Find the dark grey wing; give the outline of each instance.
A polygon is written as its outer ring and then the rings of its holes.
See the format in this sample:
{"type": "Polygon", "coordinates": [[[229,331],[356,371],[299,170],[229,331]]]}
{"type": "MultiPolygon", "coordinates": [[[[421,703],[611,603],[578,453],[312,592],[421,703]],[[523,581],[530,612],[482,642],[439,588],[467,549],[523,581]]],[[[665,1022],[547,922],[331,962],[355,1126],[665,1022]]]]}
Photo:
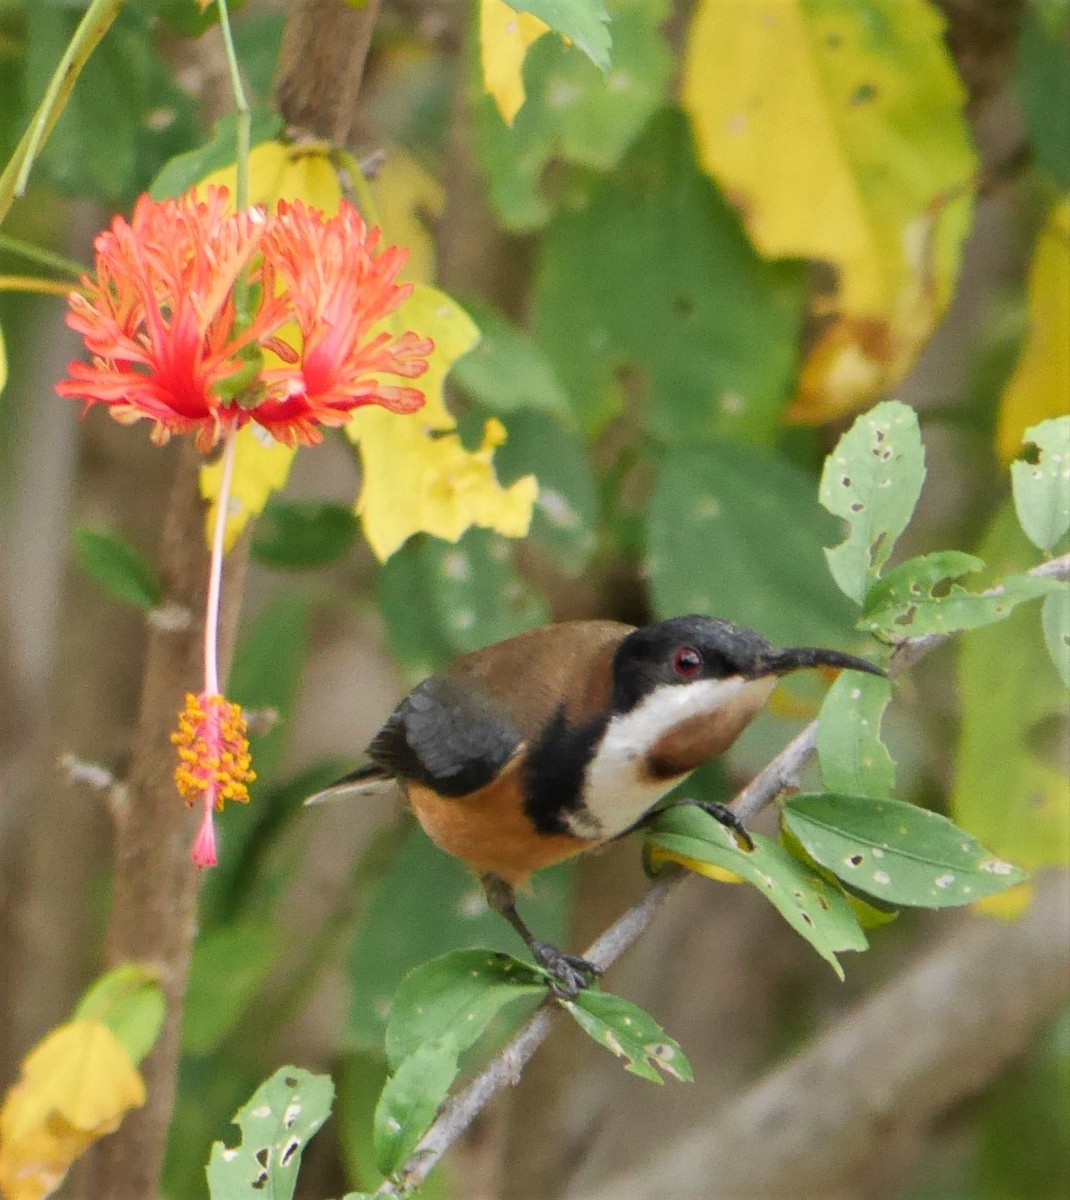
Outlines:
{"type": "Polygon", "coordinates": [[[444,796],[462,796],[492,781],[523,740],[519,729],[491,700],[470,684],[462,684],[445,676],[434,676],[424,681],[400,703],[366,750],[369,757],[383,774],[410,779],[430,786],[444,796]]]}

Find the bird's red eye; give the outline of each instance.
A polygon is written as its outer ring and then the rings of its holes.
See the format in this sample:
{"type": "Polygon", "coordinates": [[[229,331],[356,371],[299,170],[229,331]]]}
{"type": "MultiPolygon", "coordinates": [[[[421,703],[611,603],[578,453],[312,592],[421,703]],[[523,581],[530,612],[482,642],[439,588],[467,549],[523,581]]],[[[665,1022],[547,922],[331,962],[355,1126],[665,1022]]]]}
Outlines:
{"type": "Polygon", "coordinates": [[[678,676],[685,679],[696,678],[702,671],[704,664],[702,657],[696,649],[690,646],[683,646],[676,649],[673,655],[672,663],[673,669],[678,676]]]}

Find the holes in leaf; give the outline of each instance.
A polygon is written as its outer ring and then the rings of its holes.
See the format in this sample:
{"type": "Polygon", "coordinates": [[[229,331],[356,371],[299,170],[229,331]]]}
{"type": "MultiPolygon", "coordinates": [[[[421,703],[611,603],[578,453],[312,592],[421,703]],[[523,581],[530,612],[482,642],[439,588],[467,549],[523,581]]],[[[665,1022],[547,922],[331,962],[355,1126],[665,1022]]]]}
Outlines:
{"type": "Polygon", "coordinates": [[[298,1085],[298,1080],[294,1077],[286,1076],[283,1081],[286,1086],[290,1088],[296,1088],[298,1085]]]}
{"type": "Polygon", "coordinates": [[[847,857],[845,860],[846,865],[852,868],[858,868],[864,861],[864,856],[858,852],[847,857]]]}
{"type": "Polygon", "coordinates": [[[1021,461],[1033,466],[1039,465],[1041,461],[1043,453],[1039,445],[1033,442],[1028,442],[1023,445],[1020,452],[1016,457],[1016,461],[1021,461]]]}
{"type": "Polygon", "coordinates": [[[288,1166],[295,1156],[300,1147],[300,1140],[295,1138],[286,1144],[281,1153],[279,1159],[280,1166],[284,1167],[288,1166]]]}
{"type": "Polygon", "coordinates": [[[262,1147],[255,1152],[256,1161],[263,1167],[268,1168],[270,1161],[270,1147],[262,1147]]]}

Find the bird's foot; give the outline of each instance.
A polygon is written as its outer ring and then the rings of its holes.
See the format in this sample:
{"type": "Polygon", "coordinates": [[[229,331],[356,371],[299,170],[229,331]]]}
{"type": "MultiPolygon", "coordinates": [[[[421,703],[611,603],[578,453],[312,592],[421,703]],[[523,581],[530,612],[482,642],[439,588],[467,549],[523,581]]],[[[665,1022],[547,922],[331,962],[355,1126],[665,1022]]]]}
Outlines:
{"type": "Polygon", "coordinates": [[[555,995],[562,999],[571,1000],[582,990],[590,986],[601,973],[600,968],[580,957],[566,954],[550,943],[532,938],[529,947],[538,964],[546,970],[551,977],[550,986],[555,995]]]}
{"type": "Polygon", "coordinates": [[[733,809],[726,805],[710,801],[695,801],[696,806],[712,817],[719,823],[731,831],[742,844],[743,848],[749,852],[755,849],[754,843],[749,833],[740,818],[733,809]]]}

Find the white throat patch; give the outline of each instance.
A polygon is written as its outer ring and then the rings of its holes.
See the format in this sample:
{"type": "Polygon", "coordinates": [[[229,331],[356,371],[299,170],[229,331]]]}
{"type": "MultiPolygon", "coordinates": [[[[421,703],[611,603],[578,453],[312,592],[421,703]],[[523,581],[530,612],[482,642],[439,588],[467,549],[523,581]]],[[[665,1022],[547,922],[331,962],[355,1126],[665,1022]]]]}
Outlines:
{"type": "Polygon", "coordinates": [[[752,682],[735,676],[721,680],[702,680],[686,684],[665,684],[650,693],[631,711],[613,717],[595,756],[588,765],[585,778],[586,809],[571,814],[568,825],[575,835],[588,838],[612,837],[629,828],[682,778],[652,779],[644,771],[646,756],[662,737],[687,718],[711,715],[733,700],[752,682]]]}

